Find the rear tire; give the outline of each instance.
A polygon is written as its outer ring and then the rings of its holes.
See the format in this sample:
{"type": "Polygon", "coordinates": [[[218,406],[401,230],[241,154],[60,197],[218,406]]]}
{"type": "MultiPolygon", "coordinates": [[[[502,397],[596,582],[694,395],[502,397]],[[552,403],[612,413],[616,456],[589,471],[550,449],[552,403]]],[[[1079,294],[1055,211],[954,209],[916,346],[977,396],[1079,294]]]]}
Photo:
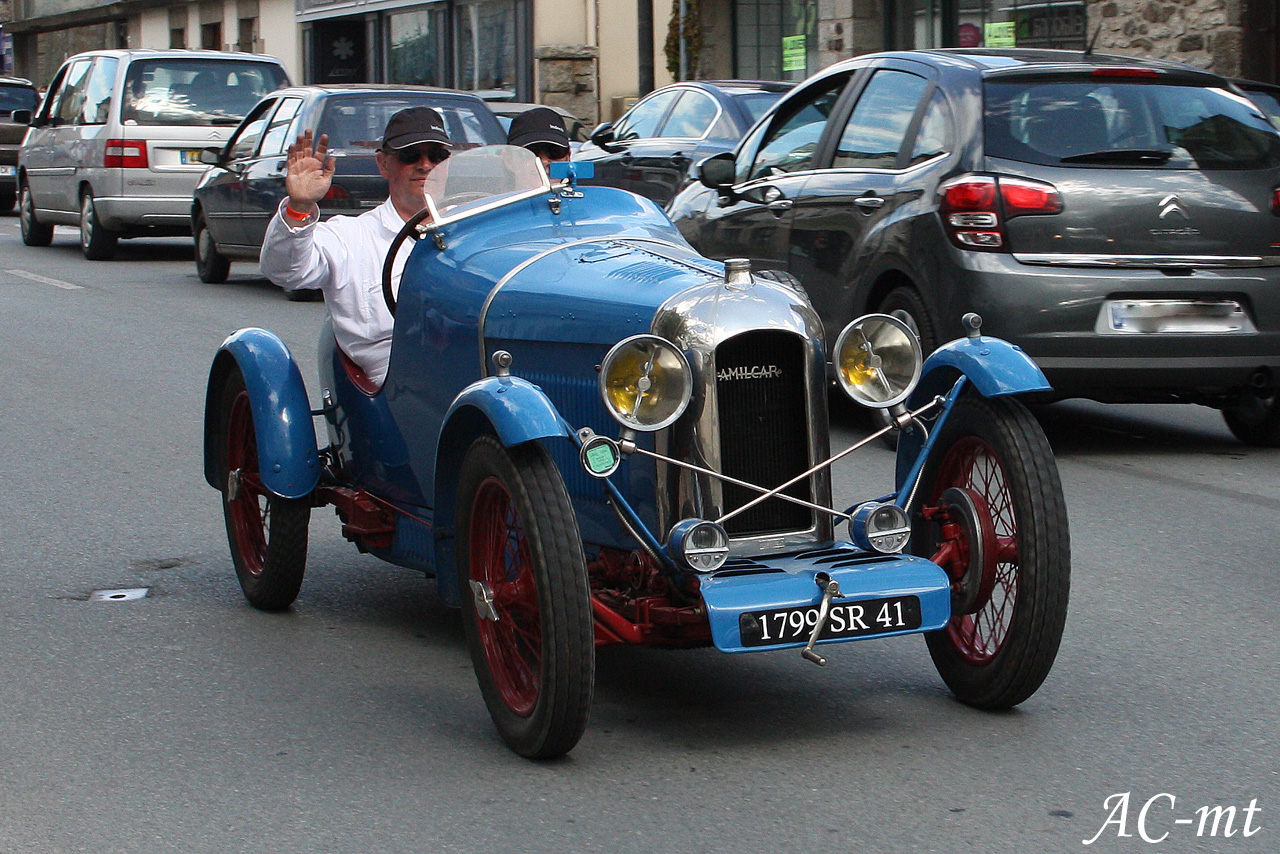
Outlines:
{"type": "Polygon", "coordinates": [[[593,696],[595,668],[594,626],[586,568],[576,517],[558,470],[537,441],[506,449],[493,436],[478,437],[464,456],[459,482],[456,539],[457,566],[464,627],[479,685],[497,730],[512,750],[534,760],[558,757],[575,747],[585,729],[593,696]]]}
{"type": "Polygon", "coordinates": [[[903,286],[890,291],[881,302],[877,310],[881,313],[890,315],[902,321],[915,332],[920,341],[922,352],[926,358],[939,345],[935,324],[918,292],[913,287],[903,286]]]}
{"type": "Polygon", "coordinates": [[[52,225],[41,224],[36,218],[34,202],[29,187],[24,184],[20,191],[20,202],[19,215],[21,231],[24,244],[28,246],[49,246],[53,240],[54,229],[52,225]]]}
{"type": "Polygon", "coordinates": [[[193,235],[195,259],[198,275],[203,283],[220,284],[227,282],[231,261],[218,252],[216,245],[209,230],[205,215],[202,211],[195,216],[193,235]]]}
{"type": "Polygon", "coordinates": [[[261,480],[251,404],[241,373],[236,368],[228,378],[221,395],[222,457],[219,469],[225,525],[234,566],[244,595],[251,605],[262,610],[272,611],[286,609],[297,597],[305,571],[311,498],[292,499],[276,496],[265,487],[261,480]]]}
{"type": "Polygon", "coordinates": [[[17,196],[15,190],[5,190],[0,192],[0,213],[6,213],[13,209],[17,196]]]}
{"type": "Polygon", "coordinates": [[[1233,434],[1243,443],[1257,447],[1280,447],[1280,397],[1274,391],[1268,395],[1252,392],[1243,395],[1238,402],[1223,408],[1222,412],[1227,425],[1233,434]]]}
{"type": "Polygon", "coordinates": [[[84,257],[89,260],[111,260],[114,256],[120,233],[105,228],[98,219],[92,191],[86,190],[81,198],[81,208],[79,225],[81,246],[84,257]]]}
{"type": "Polygon", "coordinates": [[[982,709],[1007,709],[1029,698],[1049,675],[1064,629],[1069,594],[1070,554],[1067,516],[1055,459],[1040,426],[1020,402],[1006,397],[986,399],[971,392],[962,398],[947,418],[924,470],[914,507],[912,551],[941,565],[952,579],[952,618],[945,628],[925,635],[937,671],[960,702],[982,709]]]}

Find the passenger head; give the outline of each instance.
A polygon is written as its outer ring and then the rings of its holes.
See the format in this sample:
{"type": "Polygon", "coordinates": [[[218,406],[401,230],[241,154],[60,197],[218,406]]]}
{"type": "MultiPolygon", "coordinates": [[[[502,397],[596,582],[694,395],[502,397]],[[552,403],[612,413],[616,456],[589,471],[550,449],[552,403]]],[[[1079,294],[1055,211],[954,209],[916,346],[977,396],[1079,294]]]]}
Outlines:
{"type": "Polygon", "coordinates": [[[376,158],[380,173],[388,180],[389,194],[398,211],[407,218],[422,208],[425,203],[427,178],[435,167],[449,158],[451,145],[441,114],[435,109],[424,107],[411,107],[395,113],[388,122],[376,158]]]}
{"type": "Polygon", "coordinates": [[[558,113],[548,107],[536,107],[517,115],[512,121],[508,135],[508,144],[525,147],[537,155],[545,167],[552,162],[569,160],[571,151],[568,137],[563,121],[558,113]]]}

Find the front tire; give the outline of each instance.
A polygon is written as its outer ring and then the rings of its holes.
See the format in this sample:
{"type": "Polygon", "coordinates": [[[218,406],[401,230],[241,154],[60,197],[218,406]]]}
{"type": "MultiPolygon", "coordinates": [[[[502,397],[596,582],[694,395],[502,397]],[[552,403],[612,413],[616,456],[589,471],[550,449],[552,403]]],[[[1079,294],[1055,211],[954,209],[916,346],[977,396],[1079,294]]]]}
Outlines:
{"type": "Polygon", "coordinates": [[[119,234],[104,227],[97,217],[93,193],[86,190],[82,196],[79,225],[81,246],[84,257],[89,260],[111,260],[114,256],[118,240],[119,234]]]}
{"type": "Polygon", "coordinates": [[[195,261],[199,278],[203,283],[220,284],[225,283],[229,277],[230,260],[218,252],[216,245],[209,230],[205,215],[202,211],[195,216],[193,235],[195,254],[195,261]]]}
{"type": "Polygon", "coordinates": [[[1070,556],[1067,516],[1055,459],[1040,426],[1021,403],[1009,398],[986,399],[970,392],[953,409],[923,470],[918,499],[913,506],[913,551],[939,563],[952,579],[952,618],[946,627],[925,636],[936,670],[959,701],[980,709],[1009,709],[1033,695],[1052,668],[1064,628],[1069,592],[1070,556]]]}
{"type": "Polygon", "coordinates": [[[463,460],[458,488],[457,562],[464,628],[482,694],[498,732],[513,751],[532,759],[561,757],[575,746],[585,729],[593,696],[595,667],[594,628],[585,563],[576,518],[561,477],[545,450],[536,441],[508,449],[487,434],[474,442],[463,460]]]}
{"type": "Polygon", "coordinates": [[[919,338],[923,355],[927,357],[938,345],[936,326],[922,298],[914,288],[909,286],[900,286],[889,292],[880,303],[877,311],[892,316],[904,322],[919,338]]]}
{"type": "Polygon", "coordinates": [[[311,502],[309,497],[295,499],[283,498],[270,492],[261,481],[251,403],[241,373],[236,368],[228,378],[221,395],[222,457],[220,468],[225,526],[235,570],[245,597],[256,608],[268,611],[282,610],[290,606],[297,597],[305,571],[311,502]]]}
{"type": "Polygon", "coordinates": [[[34,201],[29,187],[23,183],[20,192],[20,200],[19,215],[21,232],[24,244],[28,246],[38,247],[49,246],[52,242],[54,231],[53,226],[40,223],[36,217],[34,201]]]}
{"type": "Polygon", "coordinates": [[[1227,425],[1233,434],[1243,443],[1257,447],[1280,447],[1280,397],[1273,391],[1266,395],[1256,392],[1245,393],[1237,402],[1223,408],[1222,412],[1227,425]]]}

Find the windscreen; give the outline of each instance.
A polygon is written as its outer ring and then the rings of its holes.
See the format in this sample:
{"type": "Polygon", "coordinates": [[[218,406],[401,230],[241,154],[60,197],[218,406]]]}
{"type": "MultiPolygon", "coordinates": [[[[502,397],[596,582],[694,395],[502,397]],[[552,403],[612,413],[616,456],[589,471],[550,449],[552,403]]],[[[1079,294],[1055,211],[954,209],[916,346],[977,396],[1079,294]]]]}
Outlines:
{"type": "Polygon", "coordinates": [[[424,106],[436,109],[444,119],[446,131],[456,151],[503,142],[503,136],[497,123],[481,112],[488,109],[481,103],[440,97],[425,93],[418,95],[397,93],[389,96],[367,94],[337,97],[327,100],[319,125],[318,132],[329,136],[329,147],[335,155],[371,155],[379,148],[384,130],[392,114],[409,107],[424,106]]]}
{"type": "Polygon", "coordinates": [[[985,144],[987,155],[1045,165],[1124,166],[1218,170],[1280,167],[1280,135],[1251,101],[1221,88],[1091,77],[1082,79],[987,81],[985,85],[985,144]]]}
{"type": "Polygon", "coordinates": [[[0,85],[0,115],[8,116],[15,110],[28,110],[35,111],[38,98],[36,91],[32,88],[16,86],[0,85]]]}
{"type": "Polygon", "coordinates": [[[451,221],[464,218],[472,212],[501,205],[504,200],[516,201],[530,191],[550,189],[549,179],[538,158],[523,147],[499,145],[472,149],[455,154],[431,171],[426,188],[433,205],[440,216],[451,221]]]}
{"type": "Polygon", "coordinates": [[[238,125],[262,96],[289,83],[281,66],[266,62],[220,60],[155,59],[134,61],[127,74],[121,117],[124,124],[180,126],[238,125]]]}

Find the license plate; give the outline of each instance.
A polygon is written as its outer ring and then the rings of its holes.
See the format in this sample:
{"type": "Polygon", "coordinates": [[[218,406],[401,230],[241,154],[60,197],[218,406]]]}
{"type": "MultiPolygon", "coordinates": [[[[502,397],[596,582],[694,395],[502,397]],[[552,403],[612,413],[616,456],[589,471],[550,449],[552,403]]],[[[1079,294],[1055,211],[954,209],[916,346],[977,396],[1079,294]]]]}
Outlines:
{"type": "Polygon", "coordinates": [[[180,151],[180,162],[185,165],[190,164],[199,164],[202,151],[201,149],[189,149],[180,151]]]}
{"type": "MultiPolygon", "coordinates": [[[[834,601],[819,639],[843,639],[916,629],[922,625],[920,602],[916,595],[849,602],[834,601]]],[[[743,646],[765,646],[808,641],[818,618],[819,605],[743,613],[739,619],[743,646]]]]}
{"type": "Polygon", "coordinates": [[[7,165],[3,166],[0,166],[0,176],[11,177],[16,174],[16,167],[7,165]]]}

